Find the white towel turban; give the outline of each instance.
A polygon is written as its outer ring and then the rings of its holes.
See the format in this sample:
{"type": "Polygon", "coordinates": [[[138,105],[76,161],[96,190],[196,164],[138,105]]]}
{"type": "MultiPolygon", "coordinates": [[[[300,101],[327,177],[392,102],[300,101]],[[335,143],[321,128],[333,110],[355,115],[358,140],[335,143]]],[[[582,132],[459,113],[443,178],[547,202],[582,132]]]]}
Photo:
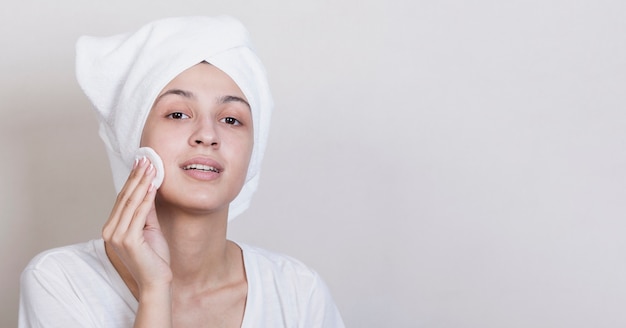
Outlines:
{"type": "Polygon", "coordinates": [[[205,61],[215,66],[230,76],[243,92],[251,106],[254,132],[254,145],[245,183],[241,191],[229,206],[229,220],[243,212],[249,205],[252,195],[257,189],[262,159],[266,144],[273,103],[263,65],[254,52],[246,29],[239,21],[227,16],[214,17],[187,17],[163,19],[151,23],[132,33],[101,38],[84,36],[77,41],[76,69],[78,82],[95,107],[100,126],[99,133],[105,144],[111,165],[115,187],[118,193],[123,186],[130,172],[135,154],[140,145],[140,140],[146,119],[155,99],[163,88],[180,73],[196,64],[205,61]]]}

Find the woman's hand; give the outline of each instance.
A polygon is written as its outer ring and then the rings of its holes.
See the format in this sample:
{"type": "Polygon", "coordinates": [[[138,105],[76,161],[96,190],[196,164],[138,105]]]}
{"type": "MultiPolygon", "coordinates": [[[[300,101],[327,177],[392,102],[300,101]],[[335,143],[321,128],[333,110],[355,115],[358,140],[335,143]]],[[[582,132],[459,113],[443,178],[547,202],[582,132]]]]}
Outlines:
{"type": "Polygon", "coordinates": [[[115,252],[124,264],[135,280],[139,289],[139,298],[143,292],[151,293],[155,290],[168,290],[172,279],[172,273],[169,265],[170,261],[169,250],[167,243],[161,231],[154,206],[156,190],[152,184],[155,173],[154,167],[145,157],[136,162],[126,183],[118,195],[114,207],[108,220],[103,229],[103,237],[105,241],[115,252]]]}

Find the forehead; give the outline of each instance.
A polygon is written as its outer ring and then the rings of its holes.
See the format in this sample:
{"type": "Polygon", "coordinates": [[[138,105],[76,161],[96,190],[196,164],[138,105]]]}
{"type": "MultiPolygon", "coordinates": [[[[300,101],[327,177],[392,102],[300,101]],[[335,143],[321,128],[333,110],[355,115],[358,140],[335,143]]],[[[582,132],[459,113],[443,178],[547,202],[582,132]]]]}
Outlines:
{"type": "Polygon", "coordinates": [[[246,99],[243,92],[231,77],[215,66],[205,62],[194,65],[182,72],[172,80],[160,91],[159,96],[160,96],[172,89],[186,90],[197,95],[203,94],[234,95],[246,99]]]}

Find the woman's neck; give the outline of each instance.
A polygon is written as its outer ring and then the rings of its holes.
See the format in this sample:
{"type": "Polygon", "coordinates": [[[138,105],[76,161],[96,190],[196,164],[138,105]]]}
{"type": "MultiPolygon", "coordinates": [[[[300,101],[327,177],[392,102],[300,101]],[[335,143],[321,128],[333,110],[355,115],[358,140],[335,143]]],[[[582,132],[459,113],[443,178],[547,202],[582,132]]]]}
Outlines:
{"type": "Polygon", "coordinates": [[[171,262],[170,266],[174,275],[174,283],[180,287],[189,286],[199,287],[219,284],[228,278],[233,268],[234,251],[240,252],[238,247],[226,239],[228,211],[198,214],[178,210],[174,211],[157,205],[157,216],[163,233],[169,245],[171,262]]]}

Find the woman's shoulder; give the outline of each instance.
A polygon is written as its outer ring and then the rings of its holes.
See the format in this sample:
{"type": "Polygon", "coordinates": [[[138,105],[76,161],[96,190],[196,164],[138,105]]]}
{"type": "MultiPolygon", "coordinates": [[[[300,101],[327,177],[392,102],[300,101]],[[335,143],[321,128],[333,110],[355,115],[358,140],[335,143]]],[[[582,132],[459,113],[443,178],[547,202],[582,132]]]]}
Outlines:
{"type": "Polygon", "coordinates": [[[68,272],[80,271],[81,268],[88,268],[97,269],[102,267],[99,254],[99,242],[102,243],[102,240],[91,240],[91,241],[53,248],[43,251],[32,258],[22,273],[26,274],[33,272],[64,275],[68,272]]]}
{"type": "MultiPolygon", "coordinates": [[[[344,327],[341,317],[326,284],[317,272],[301,261],[288,255],[254,246],[238,243],[242,250],[249,287],[248,300],[246,308],[246,319],[253,318],[255,323],[261,322],[273,327],[294,326],[319,327],[344,327]]],[[[243,323],[242,327],[252,326],[243,323]]]]}
{"type": "Polygon", "coordinates": [[[115,275],[114,269],[108,260],[104,251],[104,242],[100,239],[77,244],[54,248],[41,252],[33,258],[22,272],[20,280],[20,308],[19,315],[20,327],[38,326],[37,322],[47,322],[54,326],[73,327],[97,326],[116,327],[126,327],[132,324],[136,302],[119,277],[115,275]]]}
{"type": "Polygon", "coordinates": [[[53,298],[64,297],[71,299],[92,300],[98,298],[109,299],[113,298],[129,300],[131,304],[133,298],[107,257],[102,238],[86,242],[50,249],[40,253],[33,258],[22,272],[20,279],[22,296],[31,299],[44,295],[50,295],[55,294],[53,298]]]}

